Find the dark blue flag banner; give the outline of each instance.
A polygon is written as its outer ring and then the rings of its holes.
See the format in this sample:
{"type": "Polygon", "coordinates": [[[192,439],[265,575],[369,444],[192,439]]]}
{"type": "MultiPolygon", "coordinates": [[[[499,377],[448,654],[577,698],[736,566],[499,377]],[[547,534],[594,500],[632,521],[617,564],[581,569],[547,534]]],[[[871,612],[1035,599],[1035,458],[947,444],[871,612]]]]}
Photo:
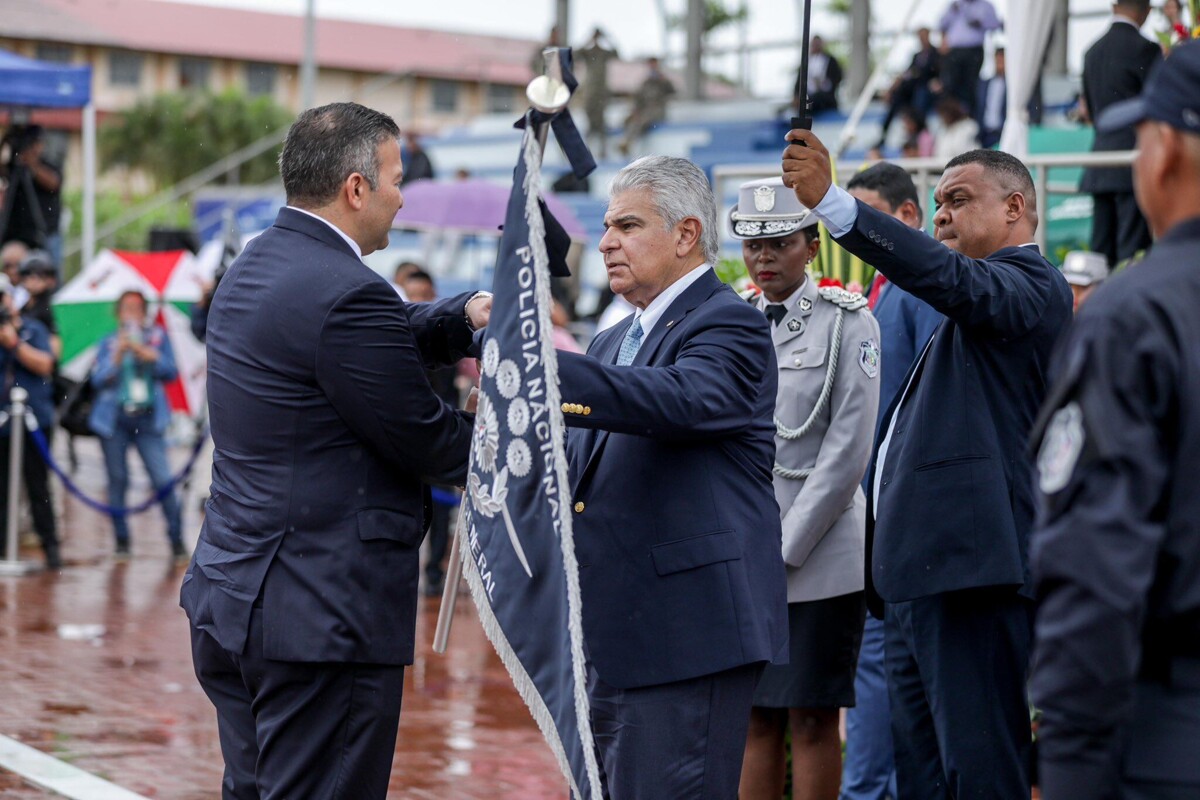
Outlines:
{"type": "MultiPolygon", "coordinates": [[[[599,774],[589,725],[577,563],[574,550],[563,419],[551,325],[550,260],[546,230],[559,228],[539,201],[541,191],[539,125],[551,125],[576,171],[590,172],[591,157],[566,113],[552,115],[530,110],[525,117],[521,155],[516,167],[494,278],[494,301],[481,363],[481,379],[463,521],[459,528],[465,573],[484,628],[555,755],[576,800],[600,800],[599,774]]],[[[570,87],[569,56],[563,54],[564,79],[570,87]]]]}

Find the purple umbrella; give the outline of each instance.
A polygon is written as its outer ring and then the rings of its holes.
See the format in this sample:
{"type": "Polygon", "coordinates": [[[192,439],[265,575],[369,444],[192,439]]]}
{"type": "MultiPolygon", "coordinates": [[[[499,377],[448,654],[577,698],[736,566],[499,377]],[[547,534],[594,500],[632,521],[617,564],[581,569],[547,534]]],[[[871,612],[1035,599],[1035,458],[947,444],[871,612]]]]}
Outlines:
{"type": "MultiPolygon", "coordinates": [[[[511,188],[479,179],[444,181],[422,179],[403,186],[404,204],[395,218],[395,227],[422,230],[456,230],[470,233],[499,235],[499,226],[503,224],[511,188]]],[[[545,193],[544,198],[551,212],[573,239],[587,239],[585,229],[571,209],[554,195],[545,193]]]]}

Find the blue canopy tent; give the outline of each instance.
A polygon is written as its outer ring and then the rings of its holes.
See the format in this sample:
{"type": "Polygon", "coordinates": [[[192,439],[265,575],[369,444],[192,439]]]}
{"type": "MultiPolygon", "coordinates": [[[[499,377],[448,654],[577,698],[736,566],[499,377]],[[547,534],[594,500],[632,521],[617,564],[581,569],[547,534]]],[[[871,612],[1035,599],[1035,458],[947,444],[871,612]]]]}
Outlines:
{"type": "Polygon", "coordinates": [[[96,136],[96,117],[95,108],[91,101],[91,67],[50,63],[25,58],[0,49],[0,106],[48,108],[82,108],[82,127],[84,174],[82,237],[83,263],[88,263],[94,252],[95,230],[96,136]]]}

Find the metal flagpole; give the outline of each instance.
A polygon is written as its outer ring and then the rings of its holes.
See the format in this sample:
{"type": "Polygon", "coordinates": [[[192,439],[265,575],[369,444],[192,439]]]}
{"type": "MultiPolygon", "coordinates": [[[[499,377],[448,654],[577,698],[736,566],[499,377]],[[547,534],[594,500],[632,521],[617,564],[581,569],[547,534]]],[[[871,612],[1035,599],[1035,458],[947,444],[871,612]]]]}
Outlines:
{"type": "MultiPolygon", "coordinates": [[[[433,641],[433,650],[442,655],[446,651],[463,568],[462,539],[469,534],[464,523],[467,514],[461,504],[452,544],[444,589],[433,641]]],[[[533,109],[551,116],[566,108],[571,96],[571,89],[564,83],[559,52],[560,48],[549,47],[543,50],[544,74],[534,78],[527,87],[526,96],[533,109]]],[[[537,124],[534,134],[538,143],[538,154],[543,157],[550,125],[549,119],[537,124]]],[[[463,503],[469,502],[464,494],[463,503]]]]}
{"type": "Polygon", "coordinates": [[[791,129],[812,130],[812,119],[808,112],[811,104],[808,88],[810,37],[811,8],[812,0],[803,0],[802,50],[801,54],[797,116],[791,118],[791,129]]]}

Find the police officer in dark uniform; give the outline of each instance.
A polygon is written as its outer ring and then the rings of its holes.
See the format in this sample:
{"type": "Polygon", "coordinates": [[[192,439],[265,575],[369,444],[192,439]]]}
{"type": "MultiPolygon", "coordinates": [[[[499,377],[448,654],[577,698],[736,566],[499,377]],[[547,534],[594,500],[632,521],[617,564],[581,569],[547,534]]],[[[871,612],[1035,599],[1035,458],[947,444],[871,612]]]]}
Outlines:
{"type": "Polygon", "coordinates": [[[1107,109],[1097,127],[1137,125],[1136,196],[1157,241],[1146,260],[1107,282],[1082,310],[1055,357],[1054,384],[1034,435],[1042,505],[1032,547],[1038,605],[1032,695],[1044,714],[1039,737],[1041,790],[1044,800],[1111,798],[1125,800],[1200,798],[1200,495],[1195,486],[1200,454],[1200,42],[1179,46],[1152,74],[1141,96],[1107,109]]]}

